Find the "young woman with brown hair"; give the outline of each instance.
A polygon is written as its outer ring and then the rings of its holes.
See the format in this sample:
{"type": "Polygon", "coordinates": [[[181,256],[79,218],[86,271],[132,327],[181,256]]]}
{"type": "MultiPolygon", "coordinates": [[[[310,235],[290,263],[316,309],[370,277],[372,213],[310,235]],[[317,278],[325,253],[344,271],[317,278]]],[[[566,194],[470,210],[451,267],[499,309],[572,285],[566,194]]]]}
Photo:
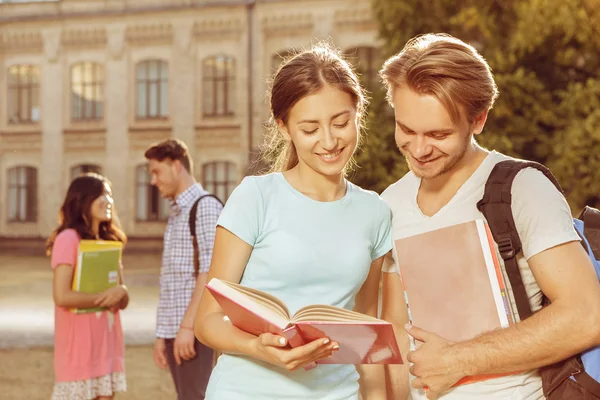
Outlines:
{"type": "MultiPolygon", "coordinates": [[[[384,255],[391,249],[390,228],[390,211],[375,193],[364,190],[346,180],[345,175],[360,140],[360,128],[366,101],[356,75],[347,62],[328,46],[318,45],[287,59],[276,73],[271,92],[271,129],[266,151],[272,163],[272,172],[263,176],[246,177],[231,195],[218,221],[211,267],[208,276],[235,282],[271,293],[286,303],[291,314],[308,304],[328,304],[376,316],[379,280],[384,255]]],[[[213,370],[206,399],[357,399],[359,395],[359,373],[354,365],[320,365],[307,371],[303,368],[339,349],[337,342],[323,339],[292,349],[288,347],[285,338],[267,333],[257,337],[239,330],[224,319],[223,311],[209,293],[205,291],[196,317],[195,332],[200,341],[224,353],[213,370]]],[[[381,366],[361,369],[361,390],[372,398],[385,398],[385,385],[378,385],[376,374],[381,366]]]]}
{"type": "Polygon", "coordinates": [[[120,285],[98,293],[81,293],[72,290],[73,273],[76,265],[79,241],[83,239],[99,239],[126,242],[126,235],[120,230],[109,182],[101,175],[89,173],[72,180],[59,214],[59,225],[52,233],[47,242],[47,252],[51,257],[51,264],[53,271],[53,296],[55,304],[55,338],[54,359],[55,381],[52,400],[86,399],[108,400],[113,398],[114,393],[127,390],[124,366],[124,344],[119,311],[127,306],[129,299],[127,289],[123,282],[122,270],[119,273],[120,285]],[[71,313],[70,308],[98,307],[106,307],[107,311],[79,314],[71,313]]]}

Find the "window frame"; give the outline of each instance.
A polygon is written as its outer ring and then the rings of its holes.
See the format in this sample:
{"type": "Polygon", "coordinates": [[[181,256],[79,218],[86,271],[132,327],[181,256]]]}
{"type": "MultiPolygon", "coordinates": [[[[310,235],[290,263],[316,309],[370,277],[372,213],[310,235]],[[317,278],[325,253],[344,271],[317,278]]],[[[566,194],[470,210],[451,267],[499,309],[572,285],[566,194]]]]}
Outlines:
{"type": "Polygon", "coordinates": [[[105,72],[104,67],[101,63],[90,61],[82,61],[73,64],[70,69],[70,113],[72,122],[100,121],[104,120],[105,107],[104,92],[104,84],[105,72]],[[85,100],[83,95],[79,97],[80,106],[79,117],[75,116],[75,111],[76,103],[74,98],[75,94],[75,84],[81,85],[81,94],[86,93],[87,88],[91,88],[96,100],[85,100]],[[78,84],[74,80],[75,70],[81,67],[81,80],[78,84]],[[91,82],[86,81],[86,68],[91,68],[91,82]],[[91,115],[87,115],[87,107],[85,107],[86,102],[92,102],[91,115]]]}
{"type": "Polygon", "coordinates": [[[36,124],[40,122],[40,70],[38,66],[33,64],[16,64],[8,67],[6,71],[7,75],[7,89],[6,110],[7,114],[6,119],[8,125],[32,124],[36,124]],[[27,117],[25,119],[21,119],[24,110],[22,109],[23,103],[23,97],[26,97],[27,101],[26,113],[27,117]],[[22,82],[22,75],[20,69],[26,69],[27,82],[22,82]],[[11,110],[18,118],[18,120],[11,120],[11,110]],[[12,91],[16,92],[16,101],[12,102],[12,91]],[[32,118],[36,107],[37,109],[37,119],[32,118]],[[11,76],[16,77],[16,83],[11,82],[11,76]],[[14,110],[9,108],[13,103],[14,110]],[[37,80],[33,78],[37,75],[37,80]],[[15,72],[11,71],[18,70],[15,72]]]}
{"type": "Polygon", "coordinates": [[[38,215],[38,168],[24,165],[18,165],[7,169],[7,221],[10,223],[33,223],[37,222],[38,215]],[[16,189],[17,193],[16,215],[12,218],[11,213],[11,191],[16,189]],[[26,201],[25,210],[25,216],[21,215],[20,203],[26,201]],[[25,174],[25,184],[19,183],[20,172],[25,174]]]}
{"type": "Polygon", "coordinates": [[[203,89],[202,94],[204,98],[212,97],[212,110],[208,110],[208,102],[202,101],[202,113],[203,117],[221,117],[234,116],[236,113],[235,109],[236,93],[237,89],[236,84],[237,78],[236,67],[237,63],[235,57],[224,54],[219,54],[205,57],[202,62],[202,79],[203,89]],[[219,90],[220,86],[222,91],[222,98],[219,99],[219,90]],[[218,67],[219,60],[221,60],[221,68],[218,67]],[[219,100],[223,103],[219,106],[219,100]]]}
{"type": "Polygon", "coordinates": [[[164,120],[169,118],[169,65],[167,61],[159,59],[148,59],[140,61],[136,64],[135,73],[135,110],[134,114],[136,120],[164,120]],[[139,115],[140,103],[139,89],[140,84],[144,86],[145,100],[144,108],[146,110],[144,115],[139,115]],[[153,84],[156,88],[156,115],[151,115],[151,95],[153,84]],[[157,67],[157,79],[150,78],[150,66],[155,63],[157,67]],[[166,110],[162,110],[162,96],[166,96],[165,102],[166,110]],[[140,78],[140,74],[141,68],[145,68],[145,78],[140,78]],[[163,94],[162,86],[163,82],[165,85],[165,90],[163,94]]]}
{"type": "Polygon", "coordinates": [[[237,169],[235,163],[228,161],[218,160],[205,163],[202,166],[202,182],[204,189],[216,196],[224,203],[225,203],[237,185],[237,169]],[[218,168],[218,167],[223,166],[225,167],[225,180],[217,180],[218,168]],[[225,193],[225,197],[221,198],[219,195],[219,188],[224,188],[225,193]]]}
{"type": "Polygon", "coordinates": [[[78,164],[71,167],[70,170],[70,179],[71,181],[85,173],[92,172],[92,173],[96,173],[102,175],[103,173],[103,167],[97,164],[83,163],[82,164],[78,164]],[[80,169],[79,174],[75,175],[76,169],[80,169]]]}
{"type": "Polygon", "coordinates": [[[135,167],[135,220],[142,223],[149,222],[163,222],[168,220],[169,214],[169,207],[167,200],[163,199],[156,186],[151,184],[151,177],[148,168],[148,164],[142,164],[135,167]],[[138,205],[140,201],[140,189],[145,190],[145,200],[146,214],[144,218],[140,217],[138,205]],[[139,176],[139,172],[143,169],[146,173],[146,180],[140,181],[139,176]],[[164,209],[165,213],[162,215],[160,201],[165,202],[164,209]],[[153,214],[152,209],[155,205],[156,210],[153,214]]]}

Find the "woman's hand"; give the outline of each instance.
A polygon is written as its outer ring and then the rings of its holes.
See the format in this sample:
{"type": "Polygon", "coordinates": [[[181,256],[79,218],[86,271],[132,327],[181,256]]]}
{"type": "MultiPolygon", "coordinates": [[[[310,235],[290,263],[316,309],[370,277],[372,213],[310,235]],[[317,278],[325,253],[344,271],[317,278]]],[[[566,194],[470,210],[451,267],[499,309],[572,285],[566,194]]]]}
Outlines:
{"type": "Polygon", "coordinates": [[[119,285],[108,289],[100,293],[94,304],[99,307],[108,308],[116,308],[120,302],[127,294],[127,288],[123,285],[119,285]]]}
{"type": "Polygon", "coordinates": [[[284,337],[268,333],[264,333],[254,339],[253,345],[256,357],[271,364],[290,371],[313,364],[314,362],[331,356],[333,352],[339,350],[339,344],[326,338],[316,340],[299,347],[291,349],[287,347],[288,343],[284,337]]]}

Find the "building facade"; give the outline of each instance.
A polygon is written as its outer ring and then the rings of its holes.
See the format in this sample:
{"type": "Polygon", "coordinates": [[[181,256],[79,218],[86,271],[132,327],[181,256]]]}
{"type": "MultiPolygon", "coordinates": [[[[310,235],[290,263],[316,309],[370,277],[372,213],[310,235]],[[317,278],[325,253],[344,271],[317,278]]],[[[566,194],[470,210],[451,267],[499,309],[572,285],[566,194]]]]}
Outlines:
{"type": "Polygon", "coordinates": [[[14,3],[0,0],[0,238],[38,238],[47,236],[56,225],[57,213],[70,181],[84,171],[98,171],[110,178],[121,222],[128,235],[135,237],[161,237],[169,206],[151,186],[143,153],[151,143],[170,137],[180,138],[188,144],[194,161],[194,175],[204,186],[224,200],[244,176],[255,171],[257,150],[263,138],[263,127],[268,115],[268,106],[265,101],[269,78],[289,49],[306,47],[318,40],[327,39],[346,52],[357,65],[366,86],[374,84],[380,63],[377,49],[376,28],[367,0],[231,0],[211,1],[189,0],[67,0],[14,3]]]}

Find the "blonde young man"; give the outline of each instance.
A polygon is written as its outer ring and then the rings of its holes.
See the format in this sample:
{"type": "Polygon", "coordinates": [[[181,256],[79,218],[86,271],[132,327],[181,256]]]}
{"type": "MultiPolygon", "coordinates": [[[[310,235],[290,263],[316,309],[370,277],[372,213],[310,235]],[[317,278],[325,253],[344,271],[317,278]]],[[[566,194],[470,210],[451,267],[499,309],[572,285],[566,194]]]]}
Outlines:
{"type": "MultiPolygon", "coordinates": [[[[393,321],[401,338],[410,348],[407,367],[391,366],[388,371],[390,398],[405,399],[410,389],[413,399],[475,400],[484,399],[534,400],[544,398],[538,369],[600,344],[600,289],[593,268],[574,231],[569,207],[563,196],[541,172],[527,168],[517,175],[512,186],[512,213],[524,248],[518,260],[532,310],[541,310],[542,292],[553,303],[531,317],[508,328],[484,334],[465,342],[451,343],[431,332],[409,325],[398,268],[391,264],[384,275],[384,301],[383,318],[393,321]],[[466,376],[511,372],[525,372],[453,388],[454,384],[466,376]],[[424,343],[415,350],[414,339],[424,343]]],[[[381,194],[393,212],[393,240],[484,217],[475,206],[483,194],[485,183],[494,165],[508,158],[502,154],[482,148],[474,138],[483,131],[487,116],[498,94],[490,68],[474,48],[457,39],[444,35],[429,34],[412,39],[400,53],[387,60],[380,72],[388,92],[388,99],[395,112],[396,129],[395,140],[411,171],[381,194]]]]}

